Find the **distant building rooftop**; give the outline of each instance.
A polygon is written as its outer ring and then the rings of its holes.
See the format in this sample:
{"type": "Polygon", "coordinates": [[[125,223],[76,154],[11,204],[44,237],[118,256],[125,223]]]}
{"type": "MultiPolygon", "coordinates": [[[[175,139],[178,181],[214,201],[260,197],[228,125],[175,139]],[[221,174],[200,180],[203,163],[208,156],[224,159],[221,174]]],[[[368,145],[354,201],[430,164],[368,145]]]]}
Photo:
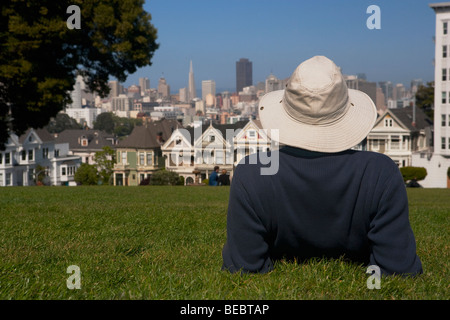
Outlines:
{"type": "Polygon", "coordinates": [[[439,3],[435,3],[429,4],[430,7],[435,10],[437,9],[441,9],[448,8],[450,9],[450,2],[443,2],[439,3]]]}

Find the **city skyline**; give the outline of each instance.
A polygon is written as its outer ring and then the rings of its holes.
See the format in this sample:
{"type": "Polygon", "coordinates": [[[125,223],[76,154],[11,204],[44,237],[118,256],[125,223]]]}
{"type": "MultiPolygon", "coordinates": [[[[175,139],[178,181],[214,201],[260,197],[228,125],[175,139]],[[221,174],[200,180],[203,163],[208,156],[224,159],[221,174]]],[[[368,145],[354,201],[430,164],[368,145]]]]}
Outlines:
{"type": "Polygon", "coordinates": [[[172,88],[172,94],[177,93],[180,88],[188,87],[189,64],[191,59],[195,65],[195,84],[199,89],[202,80],[213,79],[216,83],[217,91],[234,89],[236,84],[235,62],[244,57],[253,62],[253,85],[264,81],[271,73],[281,79],[289,77],[298,64],[314,55],[326,55],[337,63],[345,74],[366,73],[367,80],[372,82],[389,81],[409,85],[413,79],[422,79],[425,83],[434,79],[434,49],[433,38],[435,30],[434,12],[428,5],[435,2],[422,0],[410,1],[406,7],[404,1],[373,1],[347,0],[344,4],[329,0],[296,2],[284,0],[275,3],[268,1],[228,1],[226,5],[209,1],[199,0],[188,2],[176,0],[152,0],[145,3],[144,7],[152,16],[152,21],[158,30],[158,42],[161,46],[155,53],[151,66],[139,69],[124,82],[125,87],[139,83],[139,77],[148,77],[151,84],[156,84],[163,75],[172,88]],[[369,30],[365,23],[371,15],[365,11],[373,3],[381,8],[381,30],[369,30]]]}

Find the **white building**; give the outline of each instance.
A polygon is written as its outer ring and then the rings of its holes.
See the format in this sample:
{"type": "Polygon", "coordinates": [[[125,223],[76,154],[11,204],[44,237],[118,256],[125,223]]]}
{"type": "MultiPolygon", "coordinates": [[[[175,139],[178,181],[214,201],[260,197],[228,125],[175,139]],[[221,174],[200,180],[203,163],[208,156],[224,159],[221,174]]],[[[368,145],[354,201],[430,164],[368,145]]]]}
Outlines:
{"type": "Polygon", "coordinates": [[[133,110],[134,101],[133,99],[128,97],[124,94],[121,94],[117,97],[113,97],[111,101],[111,106],[112,112],[121,111],[129,111],[133,110]]]}
{"type": "Polygon", "coordinates": [[[448,184],[447,171],[450,166],[450,29],[450,1],[441,3],[429,4],[436,14],[435,41],[435,67],[434,118],[434,148],[432,152],[418,152],[413,155],[413,166],[424,167],[428,170],[426,179],[420,182],[425,187],[447,188],[448,184]]]}
{"type": "Polygon", "coordinates": [[[104,112],[104,109],[100,108],[92,107],[85,107],[83,108],[70,108],[66,109],[66,112],[68,116],[74,119],[80,124],[84,126],[86,126],[93,129],[93,125],[96,120],[97,116],[103,112],[104,112]]]}
{"type": "Polygon", "coordinates": [[[202,99],[206,104],[208,106],[214,105],[214,100],[212,104],[211,101],[207,101],[208,94],[209,95],[215,98],[216,92],[216,85],[214,80],[203,80],[202,83],[202,99]]]}
{"type": "Polygon", "coordinates": [[[43,129],[30,129],[20,137],[14,134],[11,134],[6,145],[6,149],[0,152],[0,186],[30,186],[36,184],[38,176],[44,173],[43,183],[49,185],[63,185],[73,183],[75,173],[81,162],[80,157],[69,155],[69,143],[56,143],[53,136],[43,129]]]}

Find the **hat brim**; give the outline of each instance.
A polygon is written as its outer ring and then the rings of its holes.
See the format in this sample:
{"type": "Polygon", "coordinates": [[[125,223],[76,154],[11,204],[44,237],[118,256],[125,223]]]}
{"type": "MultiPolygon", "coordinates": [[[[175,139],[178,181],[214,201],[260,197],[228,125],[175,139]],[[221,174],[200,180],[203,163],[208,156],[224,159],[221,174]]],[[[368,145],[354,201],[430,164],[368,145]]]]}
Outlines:
{"type": "Polygon", "coordinates": [[[354,147],[364,140],[372,129],[377,119],[377,112],[376,107],[371,98],[363,92],[358,90],[348,89],[349,101],[350,106],[345,114],[334,122],[324,125],[313,125],[303,123],[294,119],[286,112],[284,104],[284,90],[279,90],[271,92],[263,96],[259,104],[259,117],[263,128],[267,129],[267,133],[271,139],[277,140],[280,143],[312,151],[331,153],[340,152],[354,147]],[[271,130],[278,130],[278,137],[271,132],[271,130]]]}

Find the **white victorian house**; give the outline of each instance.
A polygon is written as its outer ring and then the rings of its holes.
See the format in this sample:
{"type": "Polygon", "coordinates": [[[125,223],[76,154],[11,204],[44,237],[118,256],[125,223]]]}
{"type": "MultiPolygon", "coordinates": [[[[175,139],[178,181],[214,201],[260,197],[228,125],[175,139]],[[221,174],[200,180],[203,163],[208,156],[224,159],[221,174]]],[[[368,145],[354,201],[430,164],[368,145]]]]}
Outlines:
{"type": "Polygon", "coordinates": [[[415,109],[410,106],[409,107],[394,109],[387,109],[377,120],[373,128],[367,138],[367,150],[385,154],[391,158],[399,167],[412,166],[412,153],[428,149],[431,141],[431,131],[432,121],[418,108],[415,109]]]}
{"type": "Polygon", "coordinates": [[[37,181],[37,176],[44,174],[43,183],[50,185],[67,185],[73,182],[76,169],[81,165],[81,157],[68,155],[70,146],[66,143],[55,143],[54,137],[44,129],[30,129],[19,137],[15,134],[11,134],[5,147],[5,150],[0,151],[0,186],[28,186],[35,185],[37,181]]]}
{"type": "Polygon", "coordinates": [[[185,184],[199,183],[204,179],[208,178],[215,166],[219,166],[221,172],[224,168],[231,178],[235,167],[241,159],[250,154],[262,151],[268,151],[270,147],[270,141],[257,120],[251,120],[247,122],[243,121],[232,124],[221,124],[199,125],[194,127],[180,128],[176,129],[161,148],[163,156],[165,157],[165,166],[167,170],[174,171],[185,178],[185,184]]]}

